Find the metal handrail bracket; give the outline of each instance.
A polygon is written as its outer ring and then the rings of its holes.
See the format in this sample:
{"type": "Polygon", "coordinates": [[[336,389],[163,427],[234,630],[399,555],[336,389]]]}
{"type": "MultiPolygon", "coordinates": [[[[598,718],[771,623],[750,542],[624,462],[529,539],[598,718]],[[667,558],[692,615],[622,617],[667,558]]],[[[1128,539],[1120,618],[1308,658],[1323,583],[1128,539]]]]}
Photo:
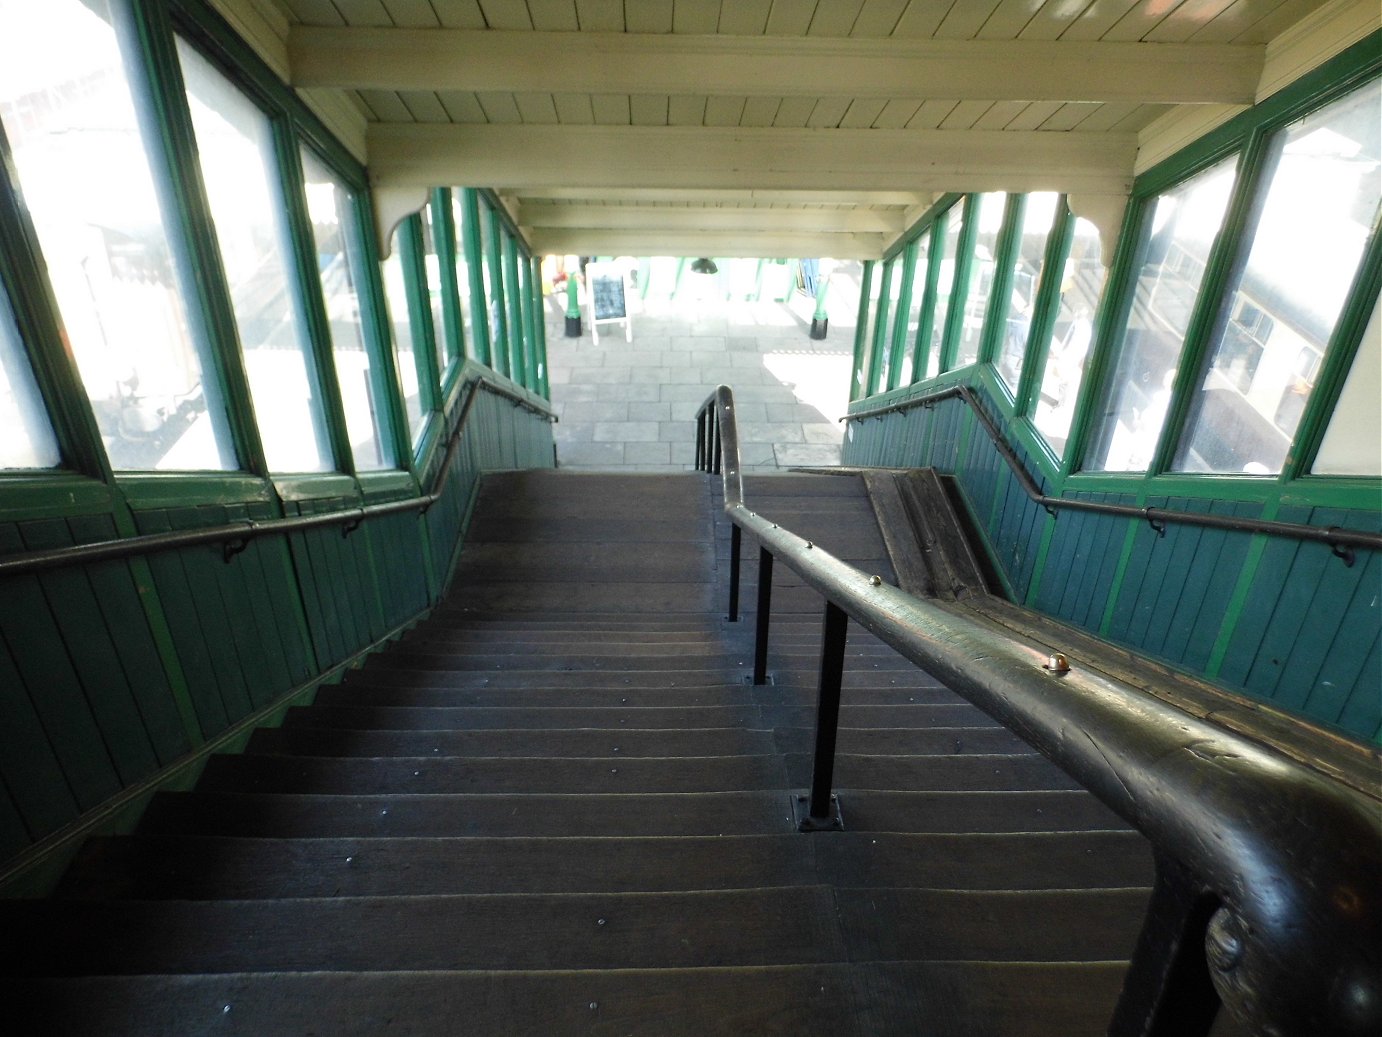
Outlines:
{"type": "MultiPolygon", "coordinates": [[[[1181,711],[1168,702],[1078,664],[1049,668],[1045,652],[997,634],[958,606],[918,599],[844,563],[815,545],[752,511],[744,499],[732,391],[721,385],[706,402],[697,421],[706,449],[702,469],[712,468],[711,444],[718,439],[726,517],[823,596],[829,609],[837,609],[1030,743],[1145,835],[1153,845],[1158,870],[1151,908],[1109,1033],[1186,1037],[1207,1034],[1220,1000],[1257,1033],[1279,1035],[1376,1035],[1382,1028],[1382,815],[1376,799],[1227,729],[1181,711]]],[[[830,821],[813,780],[811,828],[830,821]]]]}

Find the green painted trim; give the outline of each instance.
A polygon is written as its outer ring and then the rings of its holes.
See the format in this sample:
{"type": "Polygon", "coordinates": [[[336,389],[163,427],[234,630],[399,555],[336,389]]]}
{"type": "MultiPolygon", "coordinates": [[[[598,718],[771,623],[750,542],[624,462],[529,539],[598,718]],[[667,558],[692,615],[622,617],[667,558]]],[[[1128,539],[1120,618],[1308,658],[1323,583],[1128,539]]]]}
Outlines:
{"type": "MultiPolygon", "coordinates": [[[[1255,580],[1260,563],[1272,538],[1262,535],[1253,535],[1251,539],[1236,582],[1208,660],[1205,666],[1205,675],[1211,679],[1217,679],[1255,580]]],[[[1264,507],[1261,517],[1268,520],[1276,518],[1279,513],[1279,506],[1273,502],[1264,507]]]]}
{"type": "Polygon", "coordinates": [[[289,707],[311,704],[320,685],[336,682],[348,670],[357,668],[367,656],[387,646],[429,614],[427,608],[344,661],[277,697],[272,703],[256,711],[145,780],[128,787],[62,829],[18,855],[0,875],[0,898],[39,898],[51,892],[86,839],[96,836],[132,833],[153,796],[160,791],[189,791],[195,787],[211,755],[241,753],[256,728],[280,726],[289,707]]]}
{"type": "Polygon", "coordinates": [[[489,245],[486,256],[490,270],[490,288],[493,298],[485,301],[487,311],[497,319],[497,326],[491,328],[492,359],[495,372],[511,378],[510,336],[507,321],[502,254],[503,241],[502,232],[503,223],[496,211],[486,203],[481,208],[481,218],[489,221],[489,245]]]}
{"type": "MultiPolygon", "coordinates": [[[[548,366],[546,326],[546,304],[542,281],[541,260],[537,257],[532,257],[530,261],[532,273],[531,277],[535,295],[533,302],[535,309],[534,321],[535,337],[535,345],[538,357],[538,390],[543,399],[550,402],[551,395],[548,366]]],[[[647,278],[645,277],[645,292],[647,278]]]]}
{"type": "Polygon", "coordinates": [[[338,498],[359,498],[359,482],[352,476],[339,473],[320,473],[318,474],[286,475],[274,478],[274,485],[281,500],[298,502],[338,498]]]}
{"type": "Polygon", "coordinates": [[[965,196],[960,193],[950,192],[942,195],[905,229],[895,242],[885,250],[882,258],[887,259],[902,251],[907,245],[925,235],[933,233],[935,223],[965,196]]]}
{"type": "Polygon", "coordinates": [[[1013,394],[1014,414],[1026,416],[1034,411],[1033,404],[1045,374],[1055,323],[1059,312],[1064,269],[1073,244],[1076,219],[1069,209],[1066,197],[1062,195],[1057,205],[1052,227],[1048,235],[1037,292],[1033,302],[1034,318],[1031,324],[1018,385],[1013,394]]]}
{"type": "Polygon", "coordinates": [[[914,280],[918,253],[917,243],[911,242],[903,253],[903,263],[900,278],[900,287],[895,309],[894,325],[889,350],[889,360],[887,380],[887,389],[896,389],[900,382],[900,375],[907,336],[906,331],[907,317],[910,310],[912,285],[914,280]]]}
{"type": "Polygon", "coordinates": [[[1022,603],[1025,607],[1034,608],[1038,597],[1056,527],[1056,518],[1047,513],[1043,519],[1041,536],[1026,594],[1022,603]]]}
{"type": "Polygon", "coordinates": [[[1014,266],[1018,248],[1022,242],[1027,198],[1027,194],[1007,193],[1005,200],[1005,209],[996,243],[994,275],[985,310],[977,358],[979,365],[991,364],[1006,329],[1006,316],[1011,297],[1011,287],[1015,273],[1014,266]]]}
{"type": "MultiPolygon", "coordinates": [[[[1135,520],[1126,520],[1123,543],[1113,577],[1096,630],[1100,636],[1107,637],[1126,576],[1126,572],[1134,549],[1136,539],[1143,530],[1142,524],[1135,520]]],[[[1145,502],[1145,496],[1138,496],[1139,505],[1145,502]]]]}
{"type": "Polygon", "coordinates": [[[396,231],[396,243],[404,280],[407,312],[413,340],[413,357],[419,388],[421,417],[418,428],[413,430],[408,452],[413,454],[421,440],[427,415],[441,407],[440,374],[435,367],[435,334],[430,305],[423,239],[424,229],[420,215],[414,212],[400,222],[396,231]]]}
{"type": "Polygon", "coordinates": [[[135,511],[155,508],[184,507],[211,504],[225,505],[258,502],[271,504],[278,512],[278,499],[273,483],[266,479],[241,473],[139,473],[118,477],[118,488],[126,504],[135,511]]]}
{"type": "Polygon", "coordinates": [[[957,246],[954,274],[942,346],[940,369],[944,371],[955,369],[960,336],[962,332],[973,269],[973,263],[977,233],[977,218],[981,197],[976,193],[965,196],[963,222],[957,246]]]}
{"type": "Polygon", "coordinates": [[[462,227],[462,244],[466,254],[470,282],[469,289],[472,317],[472,326],[475,337],[471,359],[488,367],[492,366],[491,332],[489,326],[488,302],[484,291],[479,222],[480,217],[477,191],[465,187],[461,192],[460,202],[463,214],[462,227]]]}
{"type": "Polygon", "coordinates": [[[883,265],[880,283],[880,289],[869,351],[868,371],[865,387],[865,394],[871,397],[877,394],[882,374],[882,364],[884,353],[884,340],[887,336],[891,301],[889,296],[895,260],[886,260],[883,265]]]}
{"type": "Polygon", "coordinates": [[[446,355],[448,359],[446,375],[453,371],[456,361],[467,355],[456,259],[456,236],[450,189],[446,188],[434,188],[430,198],[434,248],[437,257],[442,300],[442,312],[446,355]]]}
{"type": "Polygon", "coordinates": [[[0,476],[0,521],[16,521],[24,519],[47,517],[61,517],[78,514],[108,513],[117,505],[117,491],[104,482],[61,470],[50,473],[14,472],[0,476]]]}
{"type": "Polygon", "coordinates": [[[861,270],[859,303],[856,320],[854,345],[849,388],[849,401],[853,402],[864,398],[866,347],[863,340],[868,323],[869,305],[872,280],[875,264],[874,260],[864,260],[861,270]]]}
{"type": "Polygon", "coordinates": [[[914,358],[912,372],[912,385],[926,381],[926,371],[933,339],[932,333],[936,312],[941,262],[939,253],[949,221],[949,210],[945,210],[936,217],[930,229],[931,236],[928,247],[928,265],[922,305],[914,347],[914,358]]]}

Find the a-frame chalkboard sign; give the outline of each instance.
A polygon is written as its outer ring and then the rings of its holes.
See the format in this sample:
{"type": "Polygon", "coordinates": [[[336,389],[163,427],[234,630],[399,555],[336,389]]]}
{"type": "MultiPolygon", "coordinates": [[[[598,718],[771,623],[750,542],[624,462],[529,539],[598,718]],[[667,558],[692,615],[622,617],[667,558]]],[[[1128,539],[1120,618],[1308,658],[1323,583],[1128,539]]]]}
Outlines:
{"type": "Polygon", "coordinates": [[[625,325],[626,341],[631,342],[632,336],[631,318],[628,313],[627,285],[621,268],[613,264],[588,263],[586,267],[587,293],[591,316],[590,321],[593,342],[598,345],[600,324],[621,322],[625,325]]]}

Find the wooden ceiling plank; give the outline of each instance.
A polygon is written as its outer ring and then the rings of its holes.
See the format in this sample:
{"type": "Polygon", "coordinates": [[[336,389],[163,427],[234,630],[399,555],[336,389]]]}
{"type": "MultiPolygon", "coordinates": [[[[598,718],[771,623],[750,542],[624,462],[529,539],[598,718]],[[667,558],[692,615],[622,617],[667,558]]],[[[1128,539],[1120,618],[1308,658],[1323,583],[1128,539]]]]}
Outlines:
{"type": "Polygon", "coordinates": [[[850,103],[839,123],[840,127],[851,128],[872,128],[887,102],[880,99],[856,99],[850,103]]]}
{"type": "Polygon", "coordinates": [[[311,26],[342,26],[346,23],[340,12],[330,0],[283,0],[287,7],[293,23],[311,26]]]}
{"type": "Polygon", "coordinates": [[[733,0],[722,5],[717,30],[719,34],[734,35],[764,35],[767,29],[769,16],[774,5],[772,0],[733,0]]]}
{"type": "Polygon", "coordinates": [[[534,29],[540,31],[560,31],[567,32],[578,31],[580,27],[575,0],[526,0],[534,29]]]}
{"type": "Polygon", "coordinates": [[[783,100],[776,97],[751,97],[746,100],[740,119],[740,125],[748,127],[768,127],[773,125],[783,100]]]}
{"type": "Polygon", "coordinates": [[[827,97],[819,99],[807,121],[807,127],[821,129],[831,129],[839,127],[851,103],[848,98],[827,97]]]}
{"type": "Polygon", "coordinates": [[[1092,115],[1099,105],[1088,103],[1073,103],[1063,105],[1048,117],[1039,127],[1042,131],[1067,131],[1083,125],[1084,121],[1092,115]]]}
{"type": "Polygon", "coordinates": [[[1150,42],[1182,43],[1188,41],[1197,31],[1218,18],[1223,12],[1233,4],[1233,0],[1186,0],[1144,37],[1150,42]]]}
{"type": "Polygon", "coordinates": [[[819,0],[773,0],[765,34],[772,36],[801,37],[806,35],[817,7],[819,0]]]}
{"type": "Polygon", "coordinates": [[[477,0],[430,0],[443,27],[450,28],[472,30],[481,30],[487,28],[484,16],[477,0]]]}
{"type": "Polygon", "coordinates": [[[1139,101],[1170,103],[1251,103],[1261,74],[1265,49],[1261,46],[977,40],[830,40],[591,33],[293,27],[288,44],[293,84],[302,87],[505,91],[537,89],[553,93],[698,94],[711,82],[719,94],[818,98],[827,83],[835,96],[888,99],[894,97],[960,97],[979,100],[1139,101]]]}
{"type": "Polygon", "coordinates": [[[937,129],[957,106],[959,102],[955,100],[927,100],[921,104],[916,112],[908,123],[906,128],[910,130],[921,129],[937,129]]]}
{"type": "MultiPolygon", "coordinates": [[[[1043,3],[1039,0],[1001,0],[984,22],[976,34],[976,38],[986,39],[1011,40],[1021,38],[1025,30],[1041,9],[1052,5],[1043,3]]],[[[1056,6],[1068,9],[1070,5],[1064,4],[1056,6]]]]}
{"type": "Polygon", "coordinates": [[[799,189],[739,189],[612,187],[589,188],[546,184],[527,187],[521,192],[525,199],[561,201],[577,204],[646,205],[663,204],[694,205],[774,205],[797,206],[817,204],[845,205],[859,207],[911,207],[929,201],[929,195],[903,190],[829,190],[821,188],[799,189]]]}
{"type": "Polygon", "coordinates": [[[528,31],[534,29],[526,0],[478,0],[487,25],[492,30],[507,30],[528,31]]]}
{"type": "Polygon", "coordinates": [[[894,30],[893,38],[930,39],[935,36],[936,31],[957,0],[911,0],[894,30]]]}
{"type": "Polygon", "coordinates": [[[359,94],[380,121],[409,123],[414,121],[410,111],[398,92],[389,90],[361,89],[359,94]]]}
{"type": "Polygon", "coordinates": [[[940,128],[964,130],[974,128],[975,124],[993,107],[993,102],[983,101],[960,101],[940,123],[940,128]]]}
{"type": "Polygon", "coordinates": [[[398,95],[401,101],[407,108],[415,121],[442,124],[448,124],[452,121],[450,115],[435,92],[415,91],[413,92],[400,92],[398,95]]]}
{"type": "Polygon", "coordinates": [[[672,15],[672,33],[684,34],[707,35],[716,33],[720,18],[721,0],[675,0],[672,15]]]}
{"type": "Polygon", "coordinates": [[[539,92],[515,92],[513,96],[523,123],[538,125],[554,125],[560,123],[553,95],[539,92]]]}
{"type": "Polygon", "coordinates": [[[565,125],[594,125],[595,118],[590,95],[582,94],[560,94],[553,96],[559,123],[565,125]]]}
{"type": "Polygon", "coordinates": [[[914,99],[902,99],[894,98],[887,101],[875,121],[874,128],[883,129],[903,129],[915,115],[920,106],[921,101],[914,99]]]}
{"type": "Polygon", "coordinates": [[[697,126],[704,125],[707,99],[704,95],[676,95],[668,98],[667,115],[667,124],[677,126],[697,126]]]}
{"type": "Polygon", "coordinates": [[[626,5],[624,14],[627,33],[672,33],[673,21],[673,0],[640,0],[636,3],[626,5]]]}
{"type": "Polygon", "coordinates": [[[498,125],[517,125],[523,122],[522,116],[512,92],[498,91],[476,92],[477,99],[484,111],[489,124],[498,125]]]}
{"type": "Polygon", "coordinates": [[[1070,25],[1059,37],[1062,41],[1086,42],[1100,40],[1120,19],[1145,0],[1094,0],[1070,25]]]}
{"type": "Polygon", "coordinates": [[[393,25],[402,28],[433,28],[441,25],[435,10],[429,0],[383,0],[383,4],[393,25]]]}
{"type": "Polygon", "coordinates": [[[1086,9],[1086,5],[1083,0],[1073,3],[1044,3],[1037,9],[1017,38],[1049,41],[1061,38],[1086,9]]]}
{"type": "Polygon", "coordinates": [[[597,93],[590,96],[595,124],[603,126],[626,126],[631,123],[630,102],[630,95],[597,93]]]}
{"type": "Polygon", "coordinates": [[[594,32],[625,32],[624,6],[622,0],[576,0],[576,8],[579,27],[581,31],[594,32]]]}
{"type": "Polygon", "coordinates": [[[462,91],[444,91],[436,93],[439,101],[447,112],[452,122],[477,124],[489,122],[483,108],[474,92],[462,91]]]}
{"type": "Polygon", "coordinates": [[[669,99],[667,95],[639,94],[630,97],[630,121],[633,126],[668,126],[668,117],[669,99]]]}
{"type": "Polygon", "coordinates": [[[834,38],[843,38],[849,36],[864,0],[823,0],[817,6],[807,31],[807,36],[834,38]]]}
{"type": "Polygon", "coordinates": [[[705,110],[704,125],[718,127],[740,127],[747,98],[743,96],[714,96],[708,98],[705,110]]]}
{"type": "Polygon", "coordinates": [[[376,27],[392,27],[394,23],[381,0],[332,0],[348,26],[365,28],[376,27]]]}
{"type": "Polygon", "coordinates": [[[866,0],[856,19],[850,35],[857,38],[887,38],[892,36],[908,4],[908,0],[866,0]]]}
{"type": "Polygon", "coordinates": [[[598,206],[535,201],[520,195],[520,223],[528,227],[614,229],[676,228],[685,230],[806,231],[836,230],[857,233],[896,233],[903,229],[897,209],[878,210],[867,208],[799,208],[689,205],[670,209],[666,204],[598,206]]]}
{"type": "Polygon", "coordinates": [[[993,104],[976,122],[972,128],[983,130],[1000,130],[1005,129],[1031,105],[1027,102],[1000,101],[993,104]]]}
{"type": "Polygon", "coordinates": [[[973,40],[978,36],[984,25],[999,6],[1001,0],[968,0],[964,3],[956,3],[936,31],[935,35],[938,39],[961,40],[973,40]]]}
{"type": "Polygon", "coordinates": [[[747,235],[733,231],[713,232],[679,231],[617,231],[594,229],[556,229],[534,228],[531,241],[534,251],[547,254],[618,255],[711,255],[719,257],[767,258],[809,255],[828,255],[841,259],[877,259],[886,244],[885,235],[814,232],[747,235]]]}
{"type": "Polygon", "coordinates": [[[782,99],[774,119],[773,126],[779,128],[804,128],[814,109],[817,99],[808,97],[787,97],[782,99]]]}

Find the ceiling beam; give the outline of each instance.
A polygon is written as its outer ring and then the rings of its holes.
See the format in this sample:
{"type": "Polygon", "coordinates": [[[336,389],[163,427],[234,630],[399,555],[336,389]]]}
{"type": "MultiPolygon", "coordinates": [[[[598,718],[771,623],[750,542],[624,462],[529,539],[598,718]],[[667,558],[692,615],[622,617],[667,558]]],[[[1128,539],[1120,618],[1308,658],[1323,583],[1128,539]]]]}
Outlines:
{"type": "Polygon", "coordinates": [[[929,204],[933,199],[930,194],[911,191],[893,191],[804,189],[800,190],[627,188],[594,192],[586,188],[548,186],[525,189],[521,195],[526,199],[570,200],[621,203],[692,202],[706,204],[846,205],[876,207],[887,206],[906,208],[929,204]]]}
{"type": "Polygon", "coordinates": [[[657,230],[634,231],[591,228],[534,228],[530,242],[534,251],[543,254],[572,255],[649,255],[784,258],[808,256],[828,256],[841,259],[877,259],[882,253],[886,236],[877,234],[763,232],[746,234],[729,231],[657,230]]]}
{"type": "Polygon", "coordinates": [[[617,192],[629,188],[798,190],[1011,191],[1051,190],[1123,195],[1130,189],[1137,144],[1135,135],[1069,132],[953,130],[902,131],[655,127],[371,124],[368,137],[371,177],[378,186],[484,185],[509,192],[555,184],[617,192]]]}
{"type": "Polygon", "coordinates": [[[299,87],[441,91],[539,91],[552,93],[887,98],[921,98],[1030,101],[1252,104],[1261,74],[1266,48],[1258,45],[1103,42],[790,38],[441,29],[292,27],[288,43],[292,85],[299,87]]]}
{"type": "Polygon", "coordinates": [[[604,205],[556,204],[530,201],[520,194],[517,220],[521,225],[536,229],[581,228],[730,231],[750,232],[833,232],[899,234],[904,228],[900,213],[862,209],[788,209],[724,207],[720,208],[631,205],[604,205]]]}

